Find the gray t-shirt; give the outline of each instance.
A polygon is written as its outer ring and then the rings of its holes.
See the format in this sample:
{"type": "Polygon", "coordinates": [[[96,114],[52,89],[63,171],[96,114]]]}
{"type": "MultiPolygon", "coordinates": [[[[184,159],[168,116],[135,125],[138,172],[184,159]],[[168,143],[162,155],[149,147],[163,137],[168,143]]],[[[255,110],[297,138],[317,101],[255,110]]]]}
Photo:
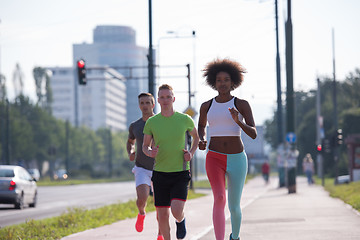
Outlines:
{"type": "Polygon", "coordinates": [[[137,167],[141,167],[146,169],[149,170],[153,170],[154,160],[154,159],[149,157],[144,154],[142,150],[143,138],[144,138],[143,129],[145,125],[146,122],[141,118],[136,121],[130,124],[129,129],[129,136],[128,134],[129,139],[135,139],[136,141],[136,153],[135,164],[137,167]]]}

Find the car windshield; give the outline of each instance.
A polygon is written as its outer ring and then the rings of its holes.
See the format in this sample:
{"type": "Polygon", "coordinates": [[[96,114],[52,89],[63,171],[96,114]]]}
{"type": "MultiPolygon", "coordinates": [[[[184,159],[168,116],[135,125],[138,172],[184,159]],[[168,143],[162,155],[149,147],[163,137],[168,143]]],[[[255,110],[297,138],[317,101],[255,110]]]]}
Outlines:
{"type": "Polygon", "coordinates": [[[11,169],[0,169],[0,177],[14,177],[14,171],[11,169]]]}

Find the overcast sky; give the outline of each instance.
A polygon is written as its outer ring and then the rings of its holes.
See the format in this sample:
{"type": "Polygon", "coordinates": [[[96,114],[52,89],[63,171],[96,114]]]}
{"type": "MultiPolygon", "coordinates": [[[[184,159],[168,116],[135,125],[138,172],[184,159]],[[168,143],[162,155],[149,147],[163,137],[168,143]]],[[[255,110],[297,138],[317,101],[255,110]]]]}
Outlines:
{"type": "MultiPolygon", "coordinates": [[[[248,71],[242,86],[232,93],[238,97],[248,100],[252,108],[257,126],[262,124],[267,119],[271,118],[273,111],[276,107],[275,24],[274,0],[153,0],[153,47],[159,50],[160,65],[185,65],[189,63],[194,67],[192,74],[194,80],[192,88],[196,90],[195,109],[199,107],[202,102],[216,96],[216,92],[205,86],[201,71],[206,63],[217,57],[226,57],[239,61],[248,71]],[[196,31],[196,38],[191,37],[192,31],[196,31]]],[[[93,30],[98,25],[120,25],[132,27],[136,32],[137,45],[148,47],[149,36],[148,27],[148,0],[50,0],[0,0],[0,70],[7,80],[7,88],[10,99],[14,97],[12,77],[15,66],[18,62],[24,72],[24,94],[29,96],[35,101],[36,97],[32,69],[37,66],[54,66],[67,67],[72,66],[72,43],[92,43],[93,30]]],[[[332,76],[332,28],[335,32],[336,76],[340,82],[351,72],[360,67],[360,33],[359,29],[360,19],[360,0],[292,0],[293,43],[294,61],[294,90],[307,90],[315,88],[317,76],[332,76]]],[[[285,41],[284,26],[287,15],[286,1],[279,0],[279,14],[280,48],[282,71],[282,88],[286,90],[285,67],[285,41]]],[[[183,111],[187,106],[187,82],[185,78],[176,80],[165,80],[176,88],[176,110],[183,111]]],[[[158,83],[164,83],[161,78],[158,83]]]]}

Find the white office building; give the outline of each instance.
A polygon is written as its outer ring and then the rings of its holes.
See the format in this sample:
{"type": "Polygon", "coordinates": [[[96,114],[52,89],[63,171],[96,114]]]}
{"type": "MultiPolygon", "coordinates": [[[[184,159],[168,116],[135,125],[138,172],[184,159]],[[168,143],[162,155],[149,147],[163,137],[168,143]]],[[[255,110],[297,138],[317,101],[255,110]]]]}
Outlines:
{"type": "Polygon", "coordinates": [[[98,26],[94,29],[93,36],[93,43],[91,44],[85,43],[73,45],[73,60],[75,64],[78,59],[84,59],[88,68],[95,66],[108,66],[114,68],[126,78],[126,108],[127,126],[129,126],[131,122],[136,120],[142,115],[138,107],[138,101],[137,96],[142,92],[148,92],[148,61],[147,59],[148,49],[136,45],[136,31],[130,27],[124,26],[98,26]]]}
{"type": "Polygon", "coordinates": [[[99,128],[108,128],[115,131],[122,131],[127,129],[126,120],[126,91],[125,80],[122,75],[112,71],[111,75],[105,70],[92,70],[87,72],[87,78],[92,79],[85,85],[78,85],[77,79],[74,68],[66,67],[55,67],[51,68],[46,68],[52,72],[51,83],[53,94],[52,110],[54,117],[69,121],[72,125],[85,126],[95,130],[99,128]],[[78,107],[76,109],[76,103],[78,107]]]}
{"type": "Polygon", "coordinates": [[[74,89],[74,70],[69,67],[49,67],[47,68],[51,73],[50,84],[52,91],[53,97],[53,101],[51,106],[53,115],[57,118],[67,120],[75,126],[75,117],[74,110],[75,112],[74,97],[75,94],[74,89]]]}
{"type": "Polygon", "coordinates": [[[52,111],[54,116],[61,119],[67,120],[75,126],[85,125],[95,130],[101,127],[109,128],[115,131],[123,131],[127,129],[131,122],[137,120],[141,115],[138,105],[138,101],[137,96],[142,92],[148,91],[147,48],[137,46],[135,39],[135,30],[126,26],[98,26],[94,29],[93,38],[93,43],[73,44],[73,67],[52,67],[46,68],[52,71],[51,84],[53,92],[53,98],[52,111]],[[80,59],[84,59],[86,63],[86,67],[87,71],[86,76],[88,80],[86,85],[79,85],[76,70],[76,62],[80,59]]]}

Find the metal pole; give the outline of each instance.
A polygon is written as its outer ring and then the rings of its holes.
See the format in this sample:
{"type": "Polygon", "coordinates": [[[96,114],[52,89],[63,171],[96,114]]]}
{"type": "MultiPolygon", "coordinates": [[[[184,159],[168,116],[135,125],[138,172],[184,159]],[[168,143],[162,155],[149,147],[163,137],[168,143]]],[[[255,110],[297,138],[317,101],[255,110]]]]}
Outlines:
{"type": "Polygon", "coordinates": [[[79,114],[78,97],[78,77],[76,73],[76,67],[75,65],[74,72],[74,77],[75,75],[74,80],[74,105],[75,109],[74,107],[75,119],[75,127],[79,127],[79,114]]]}
{"type": "Polygon", "coordinates": [[[335,184],[339,183],[338,182],[338,170],[339,154],[339,150],[338,145],[336,140],[337,136],[338,125],[337,114],[337,98],[336,79],[335,60],[335,44],[334,29],[332,29],[332,40],[333,60],[333,113],[334,133],[333,137],[334,147],[334,151],[335,171],[335,184]]]}
{"type": "Polygon", "coordinates": [[[291,9],[291,0],[288,0],[288,18],[286,24],[286,62],[287,90],[286,103],[287,116],[287,120],[286,124],[287,128],[287,132],[294,132],[295,129],[294,124],[294,101],[293,80],[293,57],[292,36],[292,30],[291,9]]]}
{"type": "MultiPolygon", "coordinates": [[[[196,31],[194,30],[192,31],[193,41],[193,63],[192,67],[193,71],[192,77],[192,81],[194,88],[194,92],[196,92],[196,31]]],[[[194,106],[196,106],[196,98],[194,98],[194,106]]]]}
{"type": "MultiPolygon", "coordinates": [[[[294,116],[295,112],[294,107],[294,102],[293,79],[293,56],[292,35],[292,31],[291,8],[291,0],[287,1],[288,18],[286,24],[286,68],[287,84],[286,107],[286,119],[287,133],[295,132],[295,120],[294,116]]],[[[289,172],[287,173],[288,181],[288,193],[296,193],[296,163],[294,168],[292,167],[286,170],[289,172]]],[[[294,149],[296,144],[292,143],[289,149],[294,149]]]]}
{"type": "MultiPolygon", "coordinates": [[[[188,81],[188,102],[189,108],[191,105],[191,89],[190,72],[190,64],[188,64],[186,65],[188,73],[187,75],[188,81]]],[[[191,146],[191,137],[189,133],[187,131],[187,138],[188,150],[190,150],[191,146]]],[[[190,161],[190,171],[193,176],[193,161],[190,161]]],[[[191,179],[190,182],[190,189],[193,189],[193,179],[191,179]]]]}
{"type": "MultiPolygon", "coordinates": [[[[281,67],[279,51],[279,39],[278,16],[278,2],[279,1],[275,0],[275,13],[276,35],[276,66],[277,88],[277,120],[278,142],[278,150],[279,148],[278,154],[280,155],[284,155],[284,151],[281,152],[281,147],[284,146],[284,139],[283,116],[282,96],[281,81],[281,67]]],[[[283,159],[278,163],[279,181],[279,187],[283,187],[285,185],[286,187],[286,176],[284,162],[284,156],[278,156],[279,159],[283,159]]]]}
{"type": "Polygon", "coordinates": [[[277,86],[277,122],[278,140],[278,144],[282,144],[284,139],[283,134],[283,130],[282,111],[281,82],[281,67],[279,51],[279,46],[278,25],[278,2],[279,1],[275,0],[275,12],[276,32],[276,66],[277,86]]]}
{"type": "Polygon", "coordinates": [[[66,162],[66,170],[69,175],[70,170],[70,166],[69,153],[69,120],[66,120],[65,125],[65,146],[66,162]]]}
{"type": "Polygon", "coordinates": [[[1,134],[1,138],[2,146],[1,144],[2,149],[2,153],[0,157],[0,164],[4,164],[5,162],[5,144],[6,140],[5,133],[6,126],[5,122],[6,122],[5,118],[6,114],[6,107],[5,102],[4,100],[4,105],[0,107],[1,115],[0,119],[1,125],[1,130],[2,128],[1,134]]]}
{"type": "Polygon", "coordinates": [[[109,160],[108,158],[109,162],[108,161],[109,166],[108,164],[109,170],[109,177],[112,177],[112,167],[113,169],[112,164],[112,134],[111,129],[108,130],[109,136],[109,156],[108,154],[109,160]]]}
{"type": "Polygon", "coordinates": [[[148,85],[149,93],[153,94],[155,97],[154,92],[154,77],[153,60],[153,56],[152,37],[152,2],[153,1],[149,0],[149,45],[148,64],[148,75],[149,80],[148,81],[148,85]]]}
{"type": "Polygon", "coordinates": [[[10,119],[9,112],[9,102],[7,98],[6,100],[6,117],[5,121],[6,129],[5,136],[6,140],[5,145],[5,161],[7,165],[10,165],[10,132],[9,117],[10,119]]]}
{"type": "Polygon", "coordinates": [[[187,72],[188,84],[188,105],[191,106],[191,87],[190,72],[190,64],[188,64],[186,65],[187,69],[188,73],[187,72]]]}
{"type": "MultiPolygon", "coordinates": [[[[321,93],[320,80],[321,79],[317,78],[317,84],[316,103],[316,145],[322,144],[322,136],[321,132],[322,126],[321,107],[321,93]]],[[[323,153],[317,152],[317,175],[322,178],[322,185],[324,185],[324,166],[322,154],[323,153]]],[[[324,146],[322,146],[322,149],[324,149],[324,146]]]]}

